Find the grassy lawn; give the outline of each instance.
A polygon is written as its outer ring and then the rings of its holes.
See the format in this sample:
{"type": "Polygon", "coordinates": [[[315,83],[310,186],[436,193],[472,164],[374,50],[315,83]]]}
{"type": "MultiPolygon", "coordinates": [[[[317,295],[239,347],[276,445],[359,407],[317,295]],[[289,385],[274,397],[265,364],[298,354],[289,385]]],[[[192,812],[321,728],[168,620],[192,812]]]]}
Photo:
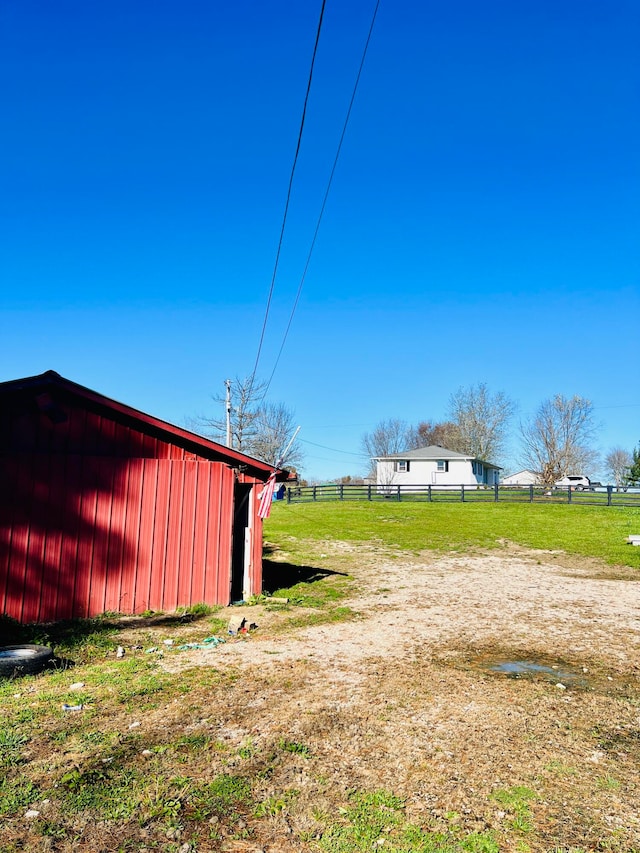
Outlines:
{"type": "MultiPolygon", "coordinates": [[[[389,853],[492,853],[514,851],[638,853],[640,847],[615,843],[615,835],[558,846],[537,833],[555,786],[559,798],[580,810],[582,793],[573,789],[585,776],[592,787],[591,802],[608,809],[618,796],[632,796],[639,698],[631,682],[614,695],[571,694],[571,704],[561,704],[554,687],[497,682],[473,672],[447,670],[425,657],[406,664],[416,670],[406,683],[398,672],[375,673],[365,688],[366,700],[359,710],[339,709],[340,696],[318,694],[309,701],[309,679],[318,678],[318,661],[299,660],[268,670],[258,667],[245,671],[217,662],[215,648],[206,649],[207,666],[191,665],[179,647],[216,635],[224,639],[230,612],[200,606],[189,612],[122,620],[114,616],[34,629],[0,624],[0,641],[54,642],[64,668],[0,682],[0,850],[96,853],[119,851],[165,851],[169,853],[216,851],[267,851],[333,853],[380,850],[389,853]],[[388,729],[396,718],[403,727],[418,724],[425,709],[434,709],[458,688],[468,693],[460,721],[482,700],[495,709],[504,705],[505,743],[519,739],[533,757],[550,754],[529,788],[509,769],[485,796],[485,814],[474,823],[454,802],[459,786],[437,810],[416,811],[418,803],[395,789],[392,772],[380,785],[370,746],[392,764],[395,747],[388,729]],[[360,741],[362,772],[357,780],[358,764],[341,766],[346,746],[360,741]],[[551,740],[562,735],[568,745],[558,756],[551,740]],[[503,818],[498,832],[488,824],[498,812],[503,818]],[[624,734],[626,758],[614,759],[624,734]],[[119,644],[127,648],[124,658],[115,657],[119,644]]],[[[319,626],[326,632],[354,615],[344,600],[358,585],[349,573],[349,560],[358,562],[357,551],[318,560],[324,542],[371,543],[414,555],[429,549],[455,553],[502,548],[505,542],[599,559],[605,563],[640,568],[640,549],[625,545],[627,535],[640,532],[640,510],[576,506],[497,504],[398,504],[391,503],[276,505],[264,531],[270,544],[264,572],[269,591],[290,602],[273,606],[260,597],[250,611],[269,639],[319,626]]]]}
{"type": "Polygon", "coordinates": [[[640,569],[640,549],[625,543],[629,533],[640,533],[640,509],[632,508],[526,504],[444,504],[390,503],[328,503],[276,505],[265,527],[265,535],[271,541],[295,549],[292,537],[299,540],[346,540],[355,542],[376,541],[383,545],[413,552],[429,549],[446,551],[497,548],[506,540],[529,548],[566,551],[571,554],[600,558],[611,565],[625,565],[640,569]]]}

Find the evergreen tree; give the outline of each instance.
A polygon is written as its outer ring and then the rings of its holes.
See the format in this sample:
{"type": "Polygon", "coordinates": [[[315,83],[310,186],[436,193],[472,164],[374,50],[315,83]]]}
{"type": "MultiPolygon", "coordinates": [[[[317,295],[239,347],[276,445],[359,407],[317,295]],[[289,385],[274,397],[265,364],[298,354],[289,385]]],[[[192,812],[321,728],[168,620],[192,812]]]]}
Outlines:
{"type": "Polygon", "coordinates": [[[631,486],[640,485],[640,443],[638,447],[632,451],[632,463],[629,467],[626,477],[626,485],[631,486]]]}

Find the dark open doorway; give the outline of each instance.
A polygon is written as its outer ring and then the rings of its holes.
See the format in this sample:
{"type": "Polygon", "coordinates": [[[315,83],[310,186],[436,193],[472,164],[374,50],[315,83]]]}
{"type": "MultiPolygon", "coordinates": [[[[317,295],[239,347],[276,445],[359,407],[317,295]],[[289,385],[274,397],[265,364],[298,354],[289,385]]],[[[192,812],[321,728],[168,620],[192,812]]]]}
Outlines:
{"type": "Polygon", "coordinates": [[[246,530],[249,525],[249,505],[252,486],[240,483],[236,483],[234,487],[234,511],[231,571],[231,603],[243,600],[244,577],[246,556],[246,530]]]}

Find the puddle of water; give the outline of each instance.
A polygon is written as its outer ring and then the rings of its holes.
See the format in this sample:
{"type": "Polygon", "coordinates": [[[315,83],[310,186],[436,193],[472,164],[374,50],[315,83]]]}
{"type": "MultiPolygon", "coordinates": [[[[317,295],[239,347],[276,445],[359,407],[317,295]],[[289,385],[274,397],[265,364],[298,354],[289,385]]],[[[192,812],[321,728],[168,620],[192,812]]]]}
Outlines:
{"type": "Polygon", "coordinates": [[[493,672],[503,673],[511,677],[516,678],[526,676],[540,676],[558,682],[571,682],[575,683],[583,680],[579,674],[563,668],[546,665],[530,661],[502,661],[491,664],[487,668],[493,672]]]}

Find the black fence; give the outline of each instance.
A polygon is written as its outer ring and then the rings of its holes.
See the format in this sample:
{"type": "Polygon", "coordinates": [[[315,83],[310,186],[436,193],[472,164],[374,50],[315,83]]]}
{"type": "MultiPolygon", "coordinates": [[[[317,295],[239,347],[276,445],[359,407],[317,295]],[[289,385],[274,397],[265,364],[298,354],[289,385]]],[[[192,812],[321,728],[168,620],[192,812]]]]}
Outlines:
{"type": "Polygon", "coordinates": [[[634,507],[640,508],[640,490],[628,491],[617,491],[612,485],[594,490],[578,490],[573,487],[548,489],[538,486],[513,487],[509,486],[427,485],[366,485],[330,484],[289,488],[286,495],[287,503],[301,503],[331,501],[360,501],[381,502],[386,501],[490,503],[495,502],[548,503],[568,503],[584,505],[634,507]]]}

